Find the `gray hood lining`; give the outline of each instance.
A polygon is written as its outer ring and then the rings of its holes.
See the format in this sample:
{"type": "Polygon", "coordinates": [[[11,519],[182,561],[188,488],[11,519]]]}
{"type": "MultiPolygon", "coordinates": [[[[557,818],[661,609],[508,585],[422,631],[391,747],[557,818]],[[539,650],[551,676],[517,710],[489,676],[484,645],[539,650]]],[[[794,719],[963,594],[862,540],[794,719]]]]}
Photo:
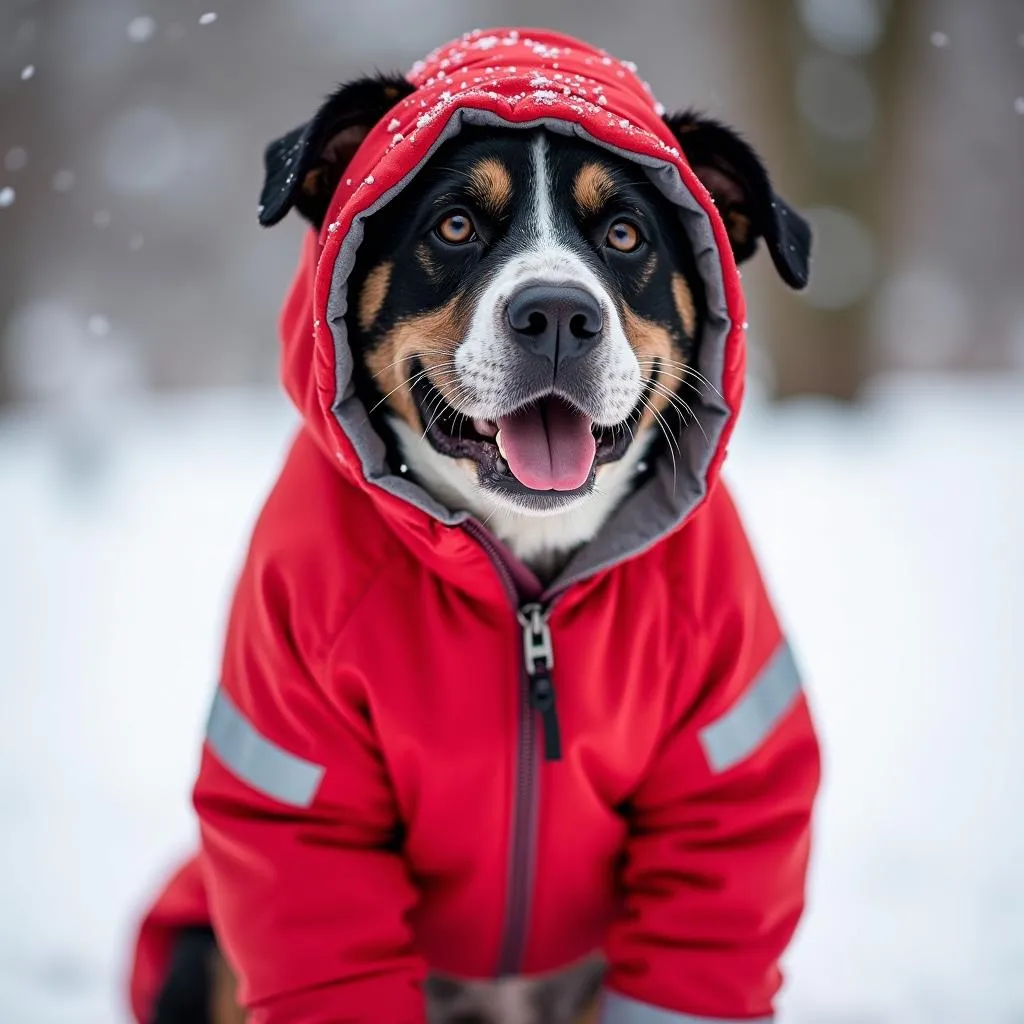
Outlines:
{"type": "Polygon", "coordinates": [[[555,133],[577,136],[642,166],[652,181],[678,208],[706,290],[708,313],[698,347],[697,368],[713,386],[689,402],[696,418],[675,438],[680,448],[674,464],[667,454],[660,458],[652,476],[615,510],[596,537],[576,554],[550,589],[559,589],[649,548],[679,525],[702,500],[707,492],[707,470],[733,412],[722,399],[725,346],[731,325],[726,302],[721,260],[709,217],[685,185],[675,164],[628,151],[601,141],[572,121],[546,117],[526,122],[511,122],[491,112],[471,107],[456,107],[436,141],[415,168],[354,218],[334,264],[327,316],[335,347],[336,392],[331,411],[356,450],[366,481],[408,502],[444,524],[456,526],[472,518],[468,512],[448,509],[412,480],[396,474],[386,465],[384,442],[373,428],[368,413],[353,386],[353,356],[347,336],[348,283],[364,233],[364,221],[392,200],[405,188],[439,147],[461,130],[463,124],[523,129],[542,127],[555,133]]]}

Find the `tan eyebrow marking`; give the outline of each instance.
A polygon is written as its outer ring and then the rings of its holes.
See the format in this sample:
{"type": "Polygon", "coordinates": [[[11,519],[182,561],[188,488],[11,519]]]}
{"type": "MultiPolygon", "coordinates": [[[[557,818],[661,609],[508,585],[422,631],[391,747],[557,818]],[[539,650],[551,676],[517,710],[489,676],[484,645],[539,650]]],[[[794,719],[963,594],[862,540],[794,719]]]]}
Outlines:
{"type": "Polygon", "coordinates": [[[471,195],[489,215],[497,219],[503,216],[512,198],[513,184],[511,175],[507,167],[495,157],[486,157],[473,166],[468,175],[468,186],[471,195]]]}
{"type": "Polygon", "coordinates": [[[584,165],[578,173],[573,186],[573,197],[578,208],[583,216],[592,216],[598,214],[615,193],[615,182],[607,168],[598,163],[591,162],[584,165]]]}

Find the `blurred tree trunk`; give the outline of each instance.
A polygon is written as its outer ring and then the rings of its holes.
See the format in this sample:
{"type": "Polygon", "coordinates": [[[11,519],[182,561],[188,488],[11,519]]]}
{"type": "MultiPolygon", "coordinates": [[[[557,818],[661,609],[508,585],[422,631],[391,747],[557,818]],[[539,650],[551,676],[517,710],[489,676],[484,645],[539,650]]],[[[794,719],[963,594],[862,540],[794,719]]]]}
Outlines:
{"type": "MultiPolygon", "coordinates": [[[[916,10],[924,0],[900,0],[890,6],[884,31],[875,51],[861,57],[833,55],[805,33],[792,0],[770,0],[747,5],[745,52],[754,69],[751,79],[757,86],[752,102],[760,107],[758,141],[781,192],[805,209],[814,209],[833,208],[851,216],[865,230],[873,248],[873,272],[867,286],[849,303],[826,309],[815,303],[815,264],[812,260],[812,283],[806,297],[773,289],[761,308],[764,341],[773,367],[773,392],[777,398],[813,394],[853,401],[874,367],[875,351],[871,314],[880,285],[888,269],[890,245],[899,203],[895,190],[906,186],[906,178],[897,173],[902,157],[893,132],[894,110],[907,73],[909,26],[916,24],[916,10]],[[841,142],[821,136],[802,114],[797,94],[801,64],[820,56],[866,81],[873,98],[874,125],[864,138],[841,142]]],[[[828,251],[823,232],[815,249],[819,272],[832,265],[836,253],[828,251]]],[[[765,273],[763,261],[754,277],[759,291],[767,292],[766,284],[755,279],[765,273]]]]}

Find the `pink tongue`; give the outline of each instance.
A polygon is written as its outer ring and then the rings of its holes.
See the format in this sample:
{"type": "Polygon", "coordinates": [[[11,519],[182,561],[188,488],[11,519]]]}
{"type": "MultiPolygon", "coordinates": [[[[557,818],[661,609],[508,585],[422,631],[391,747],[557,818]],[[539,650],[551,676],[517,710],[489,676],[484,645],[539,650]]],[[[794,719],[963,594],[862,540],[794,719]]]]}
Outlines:
{"type": "Polygon", "coordinates": [[[534,490],[573,490],[583,485],[589,477],[597,448],[591,419],[556,398],[548,398],[535,405],[497,421],[506,458],[512,473],[522,484],[534,490]]]}

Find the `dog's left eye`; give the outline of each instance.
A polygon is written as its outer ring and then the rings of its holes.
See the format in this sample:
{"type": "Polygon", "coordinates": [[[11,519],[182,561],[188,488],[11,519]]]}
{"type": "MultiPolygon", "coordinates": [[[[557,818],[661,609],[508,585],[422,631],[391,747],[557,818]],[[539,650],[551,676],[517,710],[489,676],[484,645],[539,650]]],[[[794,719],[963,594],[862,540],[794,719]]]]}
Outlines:
{"type": "Polygon", "coordinates": [[[620,220],[613,223],[609,229],[606,238],[606,244],[611,248],[622,253],[629,253],[635,251],[643,241],[642,235],[636,225],[629,221],[620,220]]]}
{"type": "Polygon", "coordinates": [[[448,215],[438,224],[435,230],[437,235],[446,243],[454,245],[464,244],[476,238],[476,231],[473,223],[469,215],[460,211],[448,215]]]}

